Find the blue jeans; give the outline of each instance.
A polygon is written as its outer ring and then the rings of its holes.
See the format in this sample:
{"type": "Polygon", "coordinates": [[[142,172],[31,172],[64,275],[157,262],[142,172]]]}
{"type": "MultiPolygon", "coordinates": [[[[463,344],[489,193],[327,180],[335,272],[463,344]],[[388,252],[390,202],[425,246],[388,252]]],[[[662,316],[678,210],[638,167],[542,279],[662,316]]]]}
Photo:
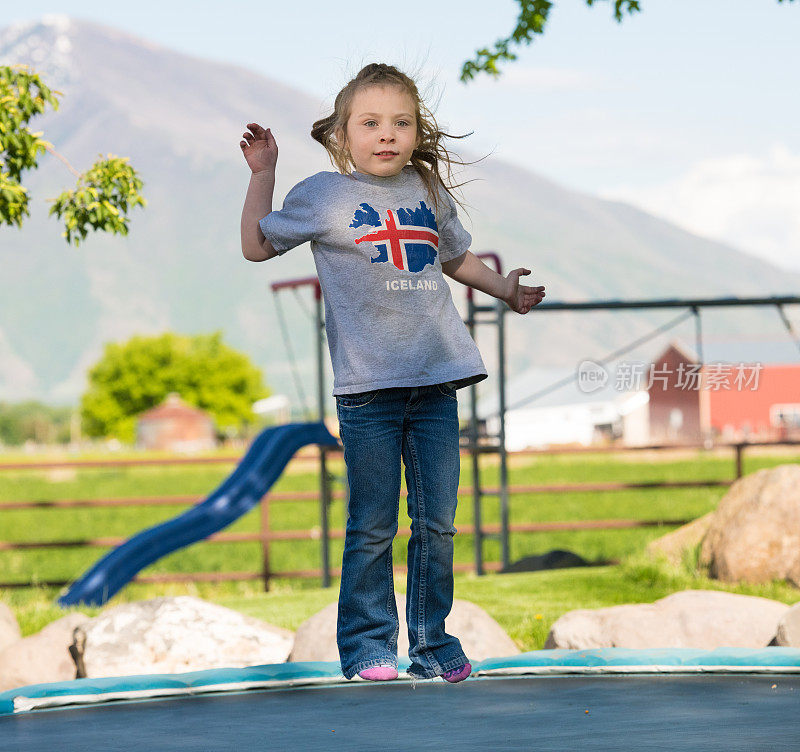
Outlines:
{"type": "Polygon", "coordinates": [[[458,639],[445,632],[444,622],[453,605],[453,534],[460,471],[458,405],[455,387],[449,382],[429,386],[391,388],[335,397],[350,491],[338,610],[337,641],[343,674],[348,680],[365,668],[381,664],[397,665],[398,617],[393,585],[392,542],[398,528],[401,458],[405,466],[408,512],[412,521],[408,552],[407,598],[410,674],[429,679],[468,662],[458,639]]]}

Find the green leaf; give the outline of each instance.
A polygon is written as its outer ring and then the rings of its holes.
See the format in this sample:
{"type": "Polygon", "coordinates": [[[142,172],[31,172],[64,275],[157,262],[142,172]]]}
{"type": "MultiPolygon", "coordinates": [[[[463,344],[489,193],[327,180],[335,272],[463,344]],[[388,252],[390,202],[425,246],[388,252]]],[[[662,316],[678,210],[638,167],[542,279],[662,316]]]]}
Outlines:
{"type": "MultiPolygon", "coordinates": [[[[44,112],[47,105],[58,110],[60,91],[49,89],[37,73],[23,65],[0,65],[0,170],[0,224],[21,224],[22,217],[29,215],[27,191],[18,183],[24,170],[38,168],[37,157],[54,146],[41,138],[42,131],[31,132],[26,126],[31,118],[44,112]]],[[[65,229],[61,236],[77,246],[90,230],[101,230],[118,234],[127,234],[128,211],[138,206],[146,207],[146,200],[139,193],[144,184],[126,159],[108,154],[78,178],[75,188],[60,193],[47,213],[63,220],[65,229]]]]}

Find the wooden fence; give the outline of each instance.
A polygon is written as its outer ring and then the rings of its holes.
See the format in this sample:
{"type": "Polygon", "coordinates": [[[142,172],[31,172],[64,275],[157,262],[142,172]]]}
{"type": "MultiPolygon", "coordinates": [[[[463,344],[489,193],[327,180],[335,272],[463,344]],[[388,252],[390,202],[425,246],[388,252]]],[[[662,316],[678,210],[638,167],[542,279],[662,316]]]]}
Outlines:
{"type": "MultiPolygon", "coordinates": [[[[270,544],[274,541],[321,539],[317,529],[271,530],[269,520],[270,506],[275,503],[319,502],[319,492],[269,493],[261,498],[260,528],[257,533],[217,533],[204,540],[211,543],[260,542],[262,552],[262,569],[257,572],[204,572],[139,575],[132,581],[144,583],[179,582],[206,582],[262,580],[266,590],[272,578],[321,578],[322,569],[275,571],[270,568],[270,544]]],[[[716,446],[734,451],[734,475],[731,479],[639,482],[633,483],[614,482],[522,485],[508,486],[508,496],[520,494],[667,488],[726,487],[742,476],[743,455],[748,447],[785,445],[800,446],[800,441],[786,441],[777,443],[742,443],[716,446]]],[[[172,505],[194,505],[205,497],[173,496],[100,499],[72,499],[0,502],[0,515],[9,510],[172,505]]],[[[0,471],[67,468],[74,469],[98,467],[224,463],[237,463],[240,458],[203,458],[124,459],[60,462],[0,463],[0,471]]],[[[687,524],[692,520],[678,519],[640,520],[635,519],[605,519],[597,520],[509,524],[510,533],[615,529],[687,524]]],[[[0,550],[58,549],[68,547],[116,547],[129,538],[101,537],[17,542],[0,540],[0,550]]],[[[522,455],[703,449],[703,445],[655,445],[651,446],[618,448],[608,447],[567,448],[555,450],[528,450],[507,453],[509,458],[522,455]]],[[[38,581],[34,582],[0,582],[1,588],[20,588],[34,586],[67,586],[68,581],[38,581]]],[[[499,525],[483,524],[484,533],[499,532],[499,525]]],[[[342,538],[345,530],[333,529],[329,531],[329,538],[342,538]]],[[[474,565],[455,563],[455,571],[470,571],[474,565]]],[[[485,562],[484,568],[496,571],[501,567],[500,562],[485,562]]],[[[459,532],[467,534],[474,532],[473,525],[460,525],[459,532]]],[[[472,496],[472,487],[459,488],[459,496],[472,496]]],[[[500,488],[483,488],[485,494],[499,494],[500,488]]],[[[333,499],[343,499],[344,491],[332,491],[333,499]]],[[[397,536],[410,536],[410,530],[400,530],[397,536]]],[[[340,575],[340,568],[331,568],[331,574],[340,575]]],[[[405,571],[405,567],[397,566],[396,571],[405,571]]]]}

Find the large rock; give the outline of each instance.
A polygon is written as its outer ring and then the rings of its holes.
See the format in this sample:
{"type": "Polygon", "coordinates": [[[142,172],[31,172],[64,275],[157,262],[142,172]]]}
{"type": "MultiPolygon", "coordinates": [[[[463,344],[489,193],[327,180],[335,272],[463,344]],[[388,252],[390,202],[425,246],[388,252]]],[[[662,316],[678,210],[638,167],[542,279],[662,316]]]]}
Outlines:
{"type": "Polygon", "coordinates": [[[80,613],[72,613],[44,627],[40,632],[20,640],[0,652],[0,691],[31,684],[71,680],[76,678],[76,666],[69,652],[69,647],[73,641],[73,632],[75,628],[87,622],[90,618],[80,613]]]}
{"type": "Polygon", "coordinates": [[[712,511],[673,531],[649,543],[646,548],[647,552],[651,554],[662,553],[672,565],[679,566],[683,563],[684,557],[692,549],[701,543],[711,524],[714,515],[712,511]]]}
{"type": "Polygon", "coordinates": [[[669,595],[651,604],[630,604],[591,610],[579,609],[566,613],[553,624],[544,648],[588,649],[610,647],[641,648],[690,648],[713,649],[720,647],[743,647],[760,648],[768,645],[776,634],[778,623],[790,607],[783,603],[764,598],[714,591],[688,590],[669,595]]]}
{"type": "Polygon", "coordinates": [[[86,642],[84,657],[87,676],[92,677],[161,673],[175,673],[214,668],[233,667],[285,662],[292,647],[293,633],[237,612],[190,596],[160,598],[120,605],[110,609],[93,619],[85,626],[86,642]]]}
{"type": "MultiPolygon", "coordinates": [[[[466,655],[472,660],[477,661],[492,657],[498,657],[519,654],[519,648],[494,619],[478,606],[468,601],[455,599],[452,610],[445,623],[446,632],[459,638],[466,655]]],[[[295,635],[295,641],[289,661],[339,661],[339,656],[336,641],[336,627],[338,603],[334,601],[301,624],[295,635]]],[[[398,637],[398,656],[408,656],[409,643],[405,618],[406,599],[404,595],[395,593],[401,624],[398,637]]]]}
{"type": "Polygon", "coordinates": [[[775,638],[771,644],[779,646],[800,648],[800,602],[798,602],[787,611],[779,621],[775,638]]]}
{"type": "Polygon", "coordinates": [[[0,652],[13,643],[21,639],[21,632],[15,616],[12,610],[5,604],[0,602],[0,652]]]}
{"type": "Polygon", "coordinates": [[[775,579],[785,580],[800,588],[800,465],[788,464],[755,472],[736,481],[720,502],[701,547],[700,564],[708,567],[711,576],[727,582],[767,583],[775,579]]]}

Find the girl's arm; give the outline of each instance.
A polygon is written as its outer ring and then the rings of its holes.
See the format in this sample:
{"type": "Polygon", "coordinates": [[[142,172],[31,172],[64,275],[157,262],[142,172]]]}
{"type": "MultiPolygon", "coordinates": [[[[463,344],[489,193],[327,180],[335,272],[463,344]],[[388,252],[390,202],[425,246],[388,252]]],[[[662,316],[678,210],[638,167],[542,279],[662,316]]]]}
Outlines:
{"type": "Polygon", "coordinates": [[[469,250],[465,253],[442,264],[443,273],[461,283],[476,289],[503,301],[514,311],[523,314],[539,303],[545,297],[544,286],[530,287],[518,284],[520,275],[530,274],[530,270],[523,268],[513,270],[505,278],[486,265],[469,250]]]}
{"type": "Polygon", "coordinates": [[[241,220],[241,244],[244,257],[252,261],[263,261],[278,255],[261,231],[259,220],[271,213],[275,181],[275,171],[278,153],[277,144],[269,128],[265,129],[256,123],[251,123],[246,125],[252,132],[245,132],[240,143],[244,156],[252,172],[245,199],[241,220]]]}
{"type": "Polygon", "coordinates": [[[251,261],[264,261],[278,255],[261,231],[259,220],[271,213],[275,181],[274,171],[265,170],[251,174],[241,218],[241,244],[244,257],[251,261]]]}

